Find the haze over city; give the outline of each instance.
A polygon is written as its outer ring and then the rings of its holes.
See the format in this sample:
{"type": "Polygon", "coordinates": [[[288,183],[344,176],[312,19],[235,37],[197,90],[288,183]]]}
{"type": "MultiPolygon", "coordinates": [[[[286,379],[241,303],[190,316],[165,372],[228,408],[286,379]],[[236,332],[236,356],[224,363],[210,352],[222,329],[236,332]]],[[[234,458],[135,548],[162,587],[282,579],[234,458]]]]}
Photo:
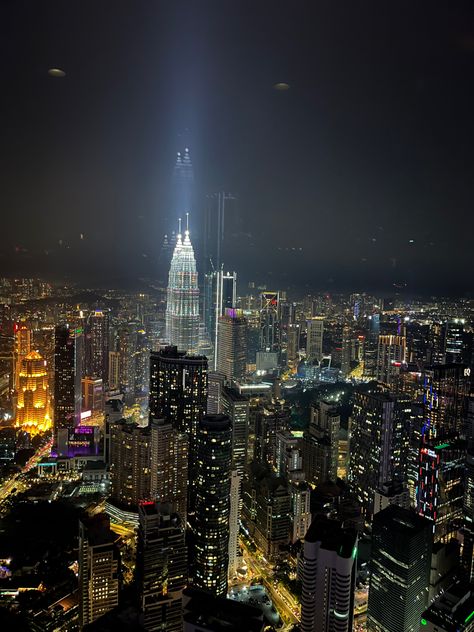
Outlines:
{"type": "Polygon", "coordinates": [[[177,219],[170,195],[175,153],[189,144],[195,172],[195,201],[191,219],[192,234],[199,239],[205,196],[221,189],[237,194],[240,225],[229,264],[238,267],[243,279],[295,288],[327,290],[355,289],[386,291],[393,283],[405,285],[408,292],[463,294],[472,290],[469,241],[472,230],[472,122],[474,43],[471,6],[468,2],[435,7],[405,2],[380,7],[378,3],[344,6],[331,3],[201,2],[112,3],[86,2],[71,6],[58,3],[13,2],[2,5],[3,113],[4,131],[0,150],[4,236],[1,246],[2,267],[11,273],[39,270],[53,278],[63,273],[79,280],[126,280],[156,276],[159,242],[177,219]],[[64,78],[47,74],[52,66],[64,70],[64,78]],[[274,90],[277,82],[287,82],[289,90],[274,90]]]}

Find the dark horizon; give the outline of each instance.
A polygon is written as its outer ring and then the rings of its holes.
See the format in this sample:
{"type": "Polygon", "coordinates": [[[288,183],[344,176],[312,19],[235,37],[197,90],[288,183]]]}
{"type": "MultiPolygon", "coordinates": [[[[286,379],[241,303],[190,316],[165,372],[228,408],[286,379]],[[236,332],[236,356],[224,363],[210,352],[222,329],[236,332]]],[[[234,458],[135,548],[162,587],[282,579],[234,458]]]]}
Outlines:
{"type": "Polygon", "coordinates": [[[2,274],[70,278],[79,282],[164,276],[158,262],[162,237],[178,220],[170,202],[175,152],[189,143],[195,172],[196,203],[191,215],[192,235],[199,244],[199,220],[207,193],[222,189],[237,193],[242,230],[230,245],[228,267],[235,268],[241,279],[276,287],[327,291],[358,290],[463,296],[472,292],[471,236],[473,231],[473,108],[474,32],[472,8],[467,2],[448,8],[426,8],[405,3],[383,8],[371,1],[362,7],[287,3],[216,3],[204,1],[197,3],[84,3],[73,7],[58,3],[11,2],[1,8],[4,97],[1,107],[4,131],[0,155],[4,230],[0,250],[2,274]],[[61,79],[47,74],[51,67],[61,67],[67,75],[61,79]],[[274,90],[275,83],[288,82],[287,91],[274,90]]]}

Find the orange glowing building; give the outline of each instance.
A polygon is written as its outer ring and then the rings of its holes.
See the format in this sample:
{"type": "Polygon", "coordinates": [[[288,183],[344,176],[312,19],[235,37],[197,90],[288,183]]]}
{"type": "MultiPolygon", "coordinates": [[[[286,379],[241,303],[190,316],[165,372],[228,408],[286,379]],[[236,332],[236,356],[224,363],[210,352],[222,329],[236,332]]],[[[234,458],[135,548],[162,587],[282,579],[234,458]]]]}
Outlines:
{"type": "Polygon", "coordinates": [[[16,418],[16,426],[33,435],[44,432],[52,427],[51,419],[49,413],[49,399],[48,378],[46,362],[37,351],[32,351],[23,358],[18,377],[18,396],[16,418]]]}

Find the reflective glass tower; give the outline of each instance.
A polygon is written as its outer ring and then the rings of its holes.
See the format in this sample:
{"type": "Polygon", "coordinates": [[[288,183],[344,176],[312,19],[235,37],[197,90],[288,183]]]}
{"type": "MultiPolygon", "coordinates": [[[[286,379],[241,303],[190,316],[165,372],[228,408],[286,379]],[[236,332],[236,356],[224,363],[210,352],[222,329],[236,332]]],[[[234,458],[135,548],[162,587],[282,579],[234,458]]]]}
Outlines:
{"type": "Polygon", "coordinates": [[[199,345],[199,298],[198,277],[194,253],[187,228],[182,240],[181,230],[178,235],[170,267],[167,294],[166,321],[166,335],[170,344],[189,353],[196,353],[199,345]]]}

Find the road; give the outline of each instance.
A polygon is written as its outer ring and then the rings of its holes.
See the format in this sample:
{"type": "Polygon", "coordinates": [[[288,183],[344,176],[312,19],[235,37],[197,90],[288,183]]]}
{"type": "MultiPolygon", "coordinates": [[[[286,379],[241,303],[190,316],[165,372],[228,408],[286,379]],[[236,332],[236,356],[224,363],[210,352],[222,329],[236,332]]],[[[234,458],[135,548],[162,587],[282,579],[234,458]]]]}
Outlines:
{"type": "Polygon", "coordinates": [[[258,558],[256,553],[252,552],[249,548],[246,542],[242,538],[241,542],[243,546],[243,555],[248,568],[253,576],[261,578],[264,585],[268,593],[285,624],[294,624],[299,622],[300,618],[300,607],[297,601],[284,585],[279,582],[275,585],[275,582],[273,570],[269,564],[263,560],[258,558]]]}
{"type": "Polygon", "coordinates": [[[21,470],[15,474],[8,480],[0,486],[0,504],[4,502],[20,482],[21,476],[37,466],[38,463],[42,458],[50,453],[52,446],[52,440],[40,447],[21,470]]]}

